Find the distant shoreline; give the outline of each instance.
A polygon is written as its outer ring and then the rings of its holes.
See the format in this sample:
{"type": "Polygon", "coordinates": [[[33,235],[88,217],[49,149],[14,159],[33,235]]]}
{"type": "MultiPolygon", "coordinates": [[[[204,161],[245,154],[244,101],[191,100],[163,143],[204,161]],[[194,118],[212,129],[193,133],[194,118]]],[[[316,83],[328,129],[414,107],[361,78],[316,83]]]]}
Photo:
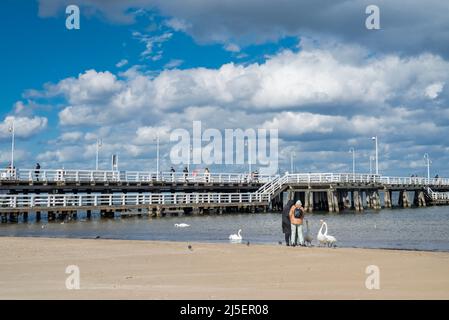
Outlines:
{"type": "Polygon", "coordinates": [[[0,237],[0,284],[0,299],[308,299],[449,299],[449,253],[420,251],[346,248],[292,248],[278,245],[262,244],[240,244],[162,241],[19,237],[0,237]],[[68,275],[64,272],[69,265],[78,266],[80,271],[80,290],[66,290],[65,282],[68,275]],[[373,265],[378,266],[380,274],[380,290],[368,290],[365,285],[367,276],[366,268],[373,265]]]}

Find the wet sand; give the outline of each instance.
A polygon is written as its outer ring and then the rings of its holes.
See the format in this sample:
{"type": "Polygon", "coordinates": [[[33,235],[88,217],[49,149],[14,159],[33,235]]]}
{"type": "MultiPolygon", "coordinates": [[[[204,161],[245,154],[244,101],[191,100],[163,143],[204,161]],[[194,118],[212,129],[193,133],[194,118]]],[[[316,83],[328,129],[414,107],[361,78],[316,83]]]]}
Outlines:
{"type": "Polygon", "coordinates": [[[22,238],[2,237],[0,241],[0,299],[7,299],[449,299],[449,253],[345,248],[294,248],[276,245],[190,243],[191,250],[185,242],[164,242],[123,240],[22,238]],[[67,265],[77,265],[80,271],[80,290],[70,290],[66,289],[66,280],[69,275],[65,273],[67,265]],[[378,265],[380,273],[380,289],[368,290],[365,285],[368,276],[365,272],[368,265],[378,265]]]}

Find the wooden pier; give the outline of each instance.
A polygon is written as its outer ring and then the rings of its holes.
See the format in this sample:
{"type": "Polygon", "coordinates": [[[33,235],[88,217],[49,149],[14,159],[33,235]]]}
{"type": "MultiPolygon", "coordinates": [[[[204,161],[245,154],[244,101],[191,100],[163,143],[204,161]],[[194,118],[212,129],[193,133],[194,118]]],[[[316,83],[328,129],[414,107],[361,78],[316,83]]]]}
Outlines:
{"type": "Polygon", "coordinates": [[[25,219],[30,214],[36,214],[36,219],[40,218],[42,212],[46,212],[49,219],[60,217],[75,217],[80,210],[88,213],[99,211],[103,217],[113,217],[117,214],[125,216],[146,214],[157,217],[169,214],[199,214],[210,213],[274,211],[280,210],[287,199],[302,200],[306,212],[320,211],[339,212],[350,209],[362,212],[365,208],[377,210],[395,206],[404,207],[449,204],[449,179],[444,178],[432,179],[417,177],[387,177],[369,174],[336,174],[332,173],[296,174],[286,174],[282,176],[250,176],[243,174],[202,174],[164,173],[158,174],[142,172],[82,171],[65,171],[58,175],[57,171],[35,172],[28,170],[7,178],[3,175],[0,183],[0,213],[2,221],[16,221],[21,215],[25,219]]]}

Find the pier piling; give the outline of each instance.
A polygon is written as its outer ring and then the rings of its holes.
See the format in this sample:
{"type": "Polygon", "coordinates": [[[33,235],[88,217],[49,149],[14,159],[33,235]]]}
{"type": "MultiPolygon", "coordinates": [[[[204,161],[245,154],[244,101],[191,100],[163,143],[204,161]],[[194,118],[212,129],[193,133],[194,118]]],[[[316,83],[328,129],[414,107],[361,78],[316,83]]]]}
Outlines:
{"type": "Polygon", "coordinates": [[[418,190],[420,191],[415,191],[414,200],[414,205],[420,207],[424,207],[426,206],[426,202],[425,195],[423,190],[418,190]]]}
{"type": "Polygon", "coordinates": [[[392,197],[391,198],[392,193],[391,190],[386,190],[388,189],[384,190],[384,206],[387,208],[391,208],[392,206],[392,199],[391,201],[392,197]]]}
{"type": "Polygon", "coordinates": [[[399,194],[398,205],[401,207],[406,208],[411,207],[411,204],[410,204],[408,192],[405,190],[401,190],[399,194]]]}
{"type": "Polygon", "coordinates": [[[359,212],[364,210],[363,205],[362,196],[360,191],[353,191],[354,205],[354,210],[359,212]]]}

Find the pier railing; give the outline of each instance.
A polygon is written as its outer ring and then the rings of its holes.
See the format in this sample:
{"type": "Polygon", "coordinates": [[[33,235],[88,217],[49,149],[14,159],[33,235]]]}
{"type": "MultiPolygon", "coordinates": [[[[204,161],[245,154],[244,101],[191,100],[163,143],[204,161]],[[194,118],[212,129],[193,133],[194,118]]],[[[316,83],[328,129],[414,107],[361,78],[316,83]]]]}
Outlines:
{"type": "Polygon", "coordinates": [[[372,174],[362,174],[340,173],[315,173],[305,174],[299,173],[301,174],[288,174],[288,183],[355,183],[370,184],[393,185],[416,185],[425,186],[429,185],[440,186],[449,186],[449,178],[430,178],[430,179],[422,177],[395,177],[383,176],[372,174]]]}
{"type": "Polygon", "coordinates": [[[380,177],[380,183],[381,183],[385,185],[406,185],[435,186],[449,186],[449,178],[430,178],[430,179],[422,177],[380,177]]]}
{"type": "Polygon", "coordinates": [[[280,190],[286,185],[291,184],[299,184],[308,185],[312,184],[317,185],[324,184],[322,185],[338,183],[355,183],[365,185],[370,185],[390,187],[398,186],[443,187],[449,187],[449,178],[433,178],[429,179],[422,177],[392,177],[369,174],[335,173],[288,173],[283,176],[277,176],[259,188],[256,193],[265,193],[273,195],[280,190]]]}
{"type": "Polygon", "coordinates": [[[219,205],[236,204],[266,203],[270,200],[268,194],[242,193],[183,193],[161,194],[144,193],[140,194],[122,193],[114,193],[112,194],[50,194],[46,195],[42,194],[36,195],[0,195],[0,210],[11,209],[33,209],[38,210],[41,208],[68,209],[73,208],[88,207],[93,209],[106,206],[111,207],[122,207],[163,205],[165,206],[200,205],[215,204],[219,205]]]}
{"type": "Polygon", "coordinates": [[[22,169],[0,169],[0,180],[7,181],[50,182],[125,182],[137,183],[140,182],[166,182],[181,183],[185,182],[202,183],[264,183],[270,181],[273,177],[268,175],[241,173],[216,173],[192,172],[188,173],[178,172],[164,172],[126,171],[84,170],[68,170],[64,169],[50,170],[22,169]]]}
{"type": "Polygon", "coordinates": [[[449,201],[449,192],[436,192],[431,189],[432,188],[427,188],[427,192],[429,196],[430,196],[433,201],[439,201],[444,200],[449,201]]]}

